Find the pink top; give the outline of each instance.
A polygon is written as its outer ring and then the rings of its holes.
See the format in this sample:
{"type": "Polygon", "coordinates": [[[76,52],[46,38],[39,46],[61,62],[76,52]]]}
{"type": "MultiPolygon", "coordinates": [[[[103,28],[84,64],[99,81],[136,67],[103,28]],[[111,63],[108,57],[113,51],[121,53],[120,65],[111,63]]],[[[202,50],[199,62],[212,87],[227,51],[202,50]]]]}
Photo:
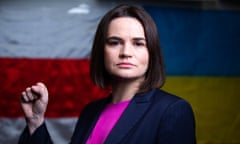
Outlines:
{"type": "Polygon", "coordinates": [[[114,104],[108,104],[101,114],[91,134],[88,139],[86,144],[103,144],[105,140],[109,134],[112,129],[113,128],[120,117],[125,109],[128,105],[130,101],[129,99],[129,101],[125,101],[114,104]]]}

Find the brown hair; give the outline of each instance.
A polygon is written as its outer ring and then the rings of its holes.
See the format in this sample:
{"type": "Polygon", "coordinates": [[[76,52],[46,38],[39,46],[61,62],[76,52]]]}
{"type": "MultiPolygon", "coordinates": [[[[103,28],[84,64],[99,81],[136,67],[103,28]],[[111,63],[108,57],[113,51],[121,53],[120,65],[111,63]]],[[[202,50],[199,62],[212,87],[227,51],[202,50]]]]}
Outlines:
{"type": "Polygon", "coordinates": [[[150,57],[149,58],[149,66],[145,76],[145,80],[140,87],[140,91],[145,91],[154,88],[158,88],[162,87],[165,81],[165,70],[160,44],[159,38],[156,26],[152,18],[147,13],[144,9],[138,6],[128,5],[121,5],[114,8],[107,13],[101,20],[97,28],[92,48],[91,56],[90,69],[90,74],[91,78],[95,84],[101,88],[105,89],[111,85],[111,79],[109,73],[106,71],[104,63],[104,48],[107,37],[108,28],[111,21],[116,18],[121,17],[132,17],[137,19],[141,23],[143,27],[145,32],[146,42],[150,57]]]}

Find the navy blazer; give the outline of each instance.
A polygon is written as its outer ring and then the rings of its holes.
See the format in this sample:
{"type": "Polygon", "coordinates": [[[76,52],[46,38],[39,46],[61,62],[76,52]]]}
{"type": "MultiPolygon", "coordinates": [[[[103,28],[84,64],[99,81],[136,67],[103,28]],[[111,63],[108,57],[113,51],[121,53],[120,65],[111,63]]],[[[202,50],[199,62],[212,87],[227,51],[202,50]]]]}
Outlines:
{"type": "MultiPolygon", "coordinates": [[[[155,89],[143,94],[136,94],[129,104],[128,106],[106,139],[105,144],[196,144],[195,129],[195,124],[194,115],[191,107],[188,102],[176,96],[167,93],[158,89],[155,89]]],[[[97,121],[99,116],[103,110],[106,105],[110,102],[111,96],[91,103],[86,106],[83,110],[79,118],[72,137],[71,140],[71,144],[85,144],[95,125],[97,121]]],[[[51,144],[52,142],[48,132],[45,124],[44,124],[36,130],[34,134],[30,137],[27,129],[25,129],[21,136],[19,140],[19,144],[33,143],[36,144],[51,144]]]]}

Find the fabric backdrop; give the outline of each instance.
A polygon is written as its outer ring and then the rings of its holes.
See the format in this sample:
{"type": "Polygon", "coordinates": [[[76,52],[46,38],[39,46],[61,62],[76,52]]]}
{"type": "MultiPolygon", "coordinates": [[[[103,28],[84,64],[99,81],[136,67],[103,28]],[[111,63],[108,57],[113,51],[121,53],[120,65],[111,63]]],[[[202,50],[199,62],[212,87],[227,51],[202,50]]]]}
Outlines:
{"type": "MultiPolygon", "coordinates": [[[[60,144],[68,142],[71,136],[78,116],[84,105],[93,100],[107,95],[109,91],[103,91],[94,86],[90,80],[89,75],[89,56],[92,41],[97,24],[104,13],[117,4],[112,2],[103,2],[91,0],[71,1],[20,1],[0,1],[0,91],[1,95],[0,106],[0,144],[10,143],[12,144],[17,143],[19,136],[25,125],[24,119],[19,102],[19,97],[21,93],[26,87],[41,81],[45,83],[49,90],[50,97],[48,109],[46,114],[47,120],[46,120],[50,133],[55,143],[60,144]]],[[[163,89],[184,98],[190,102],[192,106],[196,117],[197,139],[199,144],[211,144],[240,143],[240,120],[239,105],[240,95],[239,91],[240,85],[240,60],[239,55],[240,51],[239,46],[240,34],[240,12],[236,10],[206,10],[194,8],[183,8],[143,5],[156,22],[158,28],[166,66],[167,74],[167,80],[163,89]]]]}

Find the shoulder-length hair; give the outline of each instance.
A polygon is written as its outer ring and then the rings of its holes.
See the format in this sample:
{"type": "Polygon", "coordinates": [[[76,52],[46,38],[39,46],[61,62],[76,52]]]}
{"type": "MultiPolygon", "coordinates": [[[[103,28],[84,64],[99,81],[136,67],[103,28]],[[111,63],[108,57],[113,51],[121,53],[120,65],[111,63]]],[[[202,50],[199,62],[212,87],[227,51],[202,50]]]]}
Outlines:
{"type": "Polygon", "coordinates": [[[165,68],[163,60],[158,33],[157,28],[153,20],[143,8],[139,6],[127,5],[121,5],[114,8],[107,13],[105,15],[101,20],[97,28],[94,39],[92,48],[90,64],[90,74],[91,78],[96,85],[101,88],[105,89],[112,85],[111,78],[105,67],[104,62],[104,49],[107,37],[108,30],[110,22],[115,18],[124,17],[132,17],[137,19],[142,25],[144,29],[146,39],[146,43],[149,53],[149,65],[145,75],[145,79],[140,88],[140,91],[145,91],[150,89],[162,87],[165,81],[165,68]]]}

